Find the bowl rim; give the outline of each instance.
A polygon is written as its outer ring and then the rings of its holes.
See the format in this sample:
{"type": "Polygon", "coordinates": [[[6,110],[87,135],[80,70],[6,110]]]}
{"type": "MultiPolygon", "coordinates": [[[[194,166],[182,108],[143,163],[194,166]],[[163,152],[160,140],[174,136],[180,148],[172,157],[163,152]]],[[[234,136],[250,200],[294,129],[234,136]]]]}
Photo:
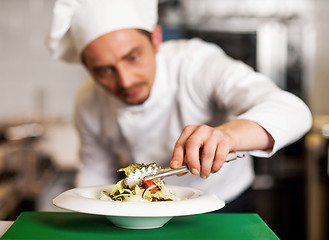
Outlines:
{"type": "Polygon", "coordinates": [[[170,191],[179,195],[190,195],[188,199],[176,201],[150,202],[131,202],[111,201],[101,200],[96,198],[102,190],[111,189],[116,185],[114,184],[75,188],[63,192],[53,199],[53,204],[60,208],[71,211],[99,215],[113,216],[130,217],[165,217],[182,216],[200,214],[217,210],[225,206],[225,202],[217,197],[217,196],[201,189],[170,185],[165,185],[170,191]]]}

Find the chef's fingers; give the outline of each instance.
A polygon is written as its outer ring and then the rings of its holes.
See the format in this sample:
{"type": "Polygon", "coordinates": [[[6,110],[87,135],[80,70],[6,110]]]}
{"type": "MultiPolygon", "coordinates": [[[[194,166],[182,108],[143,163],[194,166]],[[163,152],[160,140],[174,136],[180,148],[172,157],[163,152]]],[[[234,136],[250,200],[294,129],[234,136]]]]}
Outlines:
{"type": "Polygon", "coordinates": [[[215,173],[220,170],[225,162],[230,150],[229,151],[229,146],[225,139],[221,139],[217,148],[213,162],[211,170],[212,173],[215,173]]]}
{"type": "Polygon", "coordinates": [[[215,154],[217,155],[215,156],[211,170],[212,173],[215,173],[219,171],[222,167],[225,162],[226,158],[226,156],[227,156],[229,152],[228,151],[224,151],[220,150],[222,151],[217,151],[219,152],[215,154]]]}
{"type": "Polygon", "coordinates": [[[192,174],[199,174],[201,166],[200,165],[200,160],[205,162],[203,166],[205,168],[204,175],[201,176],[205,179],[209,174],[211,170],[212,162],[214,155],[214,150],[210,150],[210,148],[216,148],[215,138],[214,137],[215,133],[215,129],[205,125],[199,125],[195,130],[186,140],[185,147],[185,160],[192,174]],[[204,149],[206,147],[205,151],[204,160],[200,155],[200,149],[204,149]],[[208,140],[211,139],[211,141],[208,140]]]}
{"type": "Polygon", "coordinates": [[[177,141],[173,150],[173,155],[171,160],[170,163],[171,168],[176,168],[180,167],[183,163],[185,158],[185,143],[187,138],[192,134],[196,127],[197,126],[189,125],[184,128],[180,136],[177,141]]]}
{"type": "Polygon", "coordinates": [[[218,144],[217,139],[214,135],[210,135],[206,142],[204,144],[200,157],[201,164],[200,177],[204,179],[208,178],[209,174],[211,173],[214,159],[216,155],[216,152],[218,144]]]}
{"type": "Polygon", "coordinates": [[[200,176],[204,179],[208,177],[211,172],[216,172],[220,170],[224,163],[229,152],[229,139],[227,136],[217,129],[209,127],[203,129],[203,133],[207,134],[204,137],[202,151],[200,158],[201,164],[200,176]]]}
{"type": "Polygon", "coordinates": [[[182,176],[188,174],[186,173],[180,173],[182,174],[177,174],[177,176],[182,176]]]}

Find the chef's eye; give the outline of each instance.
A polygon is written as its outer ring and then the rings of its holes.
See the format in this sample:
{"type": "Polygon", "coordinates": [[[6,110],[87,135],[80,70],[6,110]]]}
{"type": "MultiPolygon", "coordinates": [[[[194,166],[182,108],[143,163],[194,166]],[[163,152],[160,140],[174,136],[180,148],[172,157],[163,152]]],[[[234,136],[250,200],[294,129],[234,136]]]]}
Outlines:
{"type": "Polygon", "coordinates": [[[106,66],[102,67],[97,67],[95,70],[96,75],[100,77],[105,77],[110,76],[113,72],[113,68],[110,66],[106,66]]]}
{"type": "Polygon", "coordinates": [[[129,60],[127,61],[133,62],[137,60],[137,54],[134,54],[130,55],[127,59],[129,60]]]}

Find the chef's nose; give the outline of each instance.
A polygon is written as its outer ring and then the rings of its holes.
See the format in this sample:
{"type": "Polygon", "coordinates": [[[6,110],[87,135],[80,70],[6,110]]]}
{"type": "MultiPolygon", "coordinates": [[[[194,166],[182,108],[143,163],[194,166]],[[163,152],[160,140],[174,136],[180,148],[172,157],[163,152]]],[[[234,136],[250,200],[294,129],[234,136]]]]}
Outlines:
{"type": "Polygon", "coordinates": [[[133,84],[133,76],[129,71],[129,70],[121,68],[119,68],[117,69],[118,73],[118,84],[123,88],[128,88],[132,86],[133,84]]]}

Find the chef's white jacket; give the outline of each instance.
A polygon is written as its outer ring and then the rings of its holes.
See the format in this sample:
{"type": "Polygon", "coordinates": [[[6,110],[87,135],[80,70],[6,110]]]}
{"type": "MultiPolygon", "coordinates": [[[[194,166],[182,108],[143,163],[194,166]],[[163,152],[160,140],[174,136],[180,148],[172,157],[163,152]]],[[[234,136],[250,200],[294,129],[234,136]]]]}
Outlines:
{"type": "MultiPolygon", "coordinates": [[[[118,179],[114,177],[118,168],[133,163],[150,163],[154,162],[162,166],[168,166],[172,155],[173,148],[184,127],[191,124],[195,125],[206,124],[213,126],[217,126],[226,121],[234,118],[247,119],[257,122],[272,135],[275,141],[274,148],[267,151],[250,151],[251,155],[262,157],[269,157],[281,148],[293,142],[303,136],[311,127],[311,114],[307,106],[297,97],[285,91],[280,90],[270,79],[254,71],[248,66],[227,56],[218,46],[204,42],[198,39],[170,41],[163,43],[157,56],[157,69],[155,81],[149,97],[143,104],[135,106],[127,105],[115,98],[90,79],[81,87],[77,97],[75,116],[75,121],[81,140],[79,175],[77,179],[78,186],[85,186],[115,183],[118,179]]],[[[170,184],[195,187],[214,193],[226,201],[230,201],[251,185],[254,177],[253,165],[250,156],[230,163],[225,163],[222,169],[205,180],[197,176],[190,174],[181,177],[173,176],[166,179],[166,183],[170,184]]]]}

